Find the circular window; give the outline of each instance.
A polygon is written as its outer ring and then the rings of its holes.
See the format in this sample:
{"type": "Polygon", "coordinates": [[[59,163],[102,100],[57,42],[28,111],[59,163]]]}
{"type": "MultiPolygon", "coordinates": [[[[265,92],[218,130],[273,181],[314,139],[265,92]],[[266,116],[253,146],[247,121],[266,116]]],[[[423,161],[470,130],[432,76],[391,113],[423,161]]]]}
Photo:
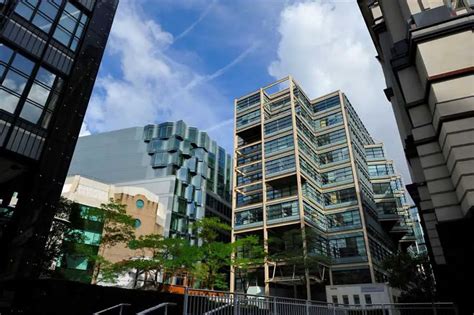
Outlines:
{"type": "Polygon", "coordinates": [[[142,199],[138,199],[136,202],[136,206],[139,210],[140,209],[144,207],[144,201],[142,199]]]}
{"type": "Polygon", "coordinates": [[[141,225],[141,221],[138,219],[136,219],[135,222],[135,228],[139,228],[141,225]]]}

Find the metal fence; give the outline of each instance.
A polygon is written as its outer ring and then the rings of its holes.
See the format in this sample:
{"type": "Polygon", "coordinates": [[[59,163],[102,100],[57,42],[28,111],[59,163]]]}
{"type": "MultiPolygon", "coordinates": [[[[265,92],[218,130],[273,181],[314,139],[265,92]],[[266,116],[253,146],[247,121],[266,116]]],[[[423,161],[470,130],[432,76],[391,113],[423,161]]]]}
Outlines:
{"type": "Polygon", "coordinates": [[[331,303],[279,297],[262,296],[218,291],[187,289],[185,293],[184,306],[184,315],[457,315],[456,307],[451,303],[422,303],[390,304],[373,304],[369,306],[347,305],[331,304],[331,303]]]}

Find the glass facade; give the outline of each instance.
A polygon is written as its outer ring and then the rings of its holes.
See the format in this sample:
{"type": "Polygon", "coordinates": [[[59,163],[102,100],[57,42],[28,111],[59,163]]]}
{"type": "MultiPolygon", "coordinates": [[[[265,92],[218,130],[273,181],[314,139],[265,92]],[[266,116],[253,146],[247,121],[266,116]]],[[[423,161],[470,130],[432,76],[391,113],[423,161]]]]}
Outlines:
{"type": "MultiPolygon", "coordinates": [[[[403,220],[398,214],[404,212],[398,205],[403,203],[403,186],[398,179],[384,177],[394,175],[393,165],[385,159],[382,145],[375,143],[345,96],[341,93],[334,93],[317,101],[308,100],[297,84],[290,81],[289,87],[272,94],[264,87],[263,96],[251,111],[263,113],[252,132],[235,130],[236,142],[235,155],[238,165],[236,169],[235,206],[234,237],[246,233],[261,233],[266,230],[269,234],[283,238],[287,230],[297,230],[296,235],[302,238],[301,227],[305,227],[306,234],[316,241],[307,240],[308,253],[327,256],[332,267],[332,284],[370,283],[378,280],[374,273],[380,272],[379,257],[397,249],[398,244],[391,234],[391,225],[382,223],[383,220],[403,220]],[[375,268],[368,263],[371,256],[375,262],[375,268]],[[389,212],[396,214],[393,218],[385,216],[389,212]],[[295,115],[291,115],[293,105],[295,115]],[[394,197],[397,201],[386,199],[394,197]]],[[[249,96],[237,100],[237,113],[242,104],[253,103],[249,96]]],[[[275,272],[291,276],[283,269],[275,272]]],[[[236,125],[241,121],[238,114],[236,125]]]]}
{"type": "MultiPolygon", "coordinates": [[[[11,271],[11,277],[29,277],[38,273],[39,257],[36,253],[44,248],[45,237],[54,215],[54,207],[61,193],[60,183],[64,182],[94,85],[118,3],[118,0],[88,1],[48,0],[0,1],[0,159],[13,169],[25,170],[29,172],[0,173],[0,190],[4,196],[3,200],[10,200],[9,196],[17,191],[19,197],[16,209],[18,214],[5,236],[11,241],[22,240],[15,250],[2,247],[1,264],[11,271]],[[25,237],[22,226],[28,226],[31,233],[25,237]],[[24,245],[28,247],[28,251],[23,250],[24,245]],[[36,196],[31,198],[21,196],[36,196]]],[[[83,262],[73,262],[78,266],[84,266],[83,262]]]]}
{"type": "MultiPolygon", "coordinates": [[[[196,236],[190,227],[193,222],[207,214],[214,215],[224,218],[230,222],[230,210],[231,172],[231,159],[224,149],[218,146],[216,142],[210,139],[206,132],[200,131],[193,127],[189,127],[182,121],[167,122],[156,125],[148,125],[144,128],[143,139],[147,144],[147,150],[151,160],[151,164],[156,177],[175,176],[176,180],[173,205],[171,211],[171,221],[169,231],[169,237],[180,236],[196,241],[196,236]]],[[[254,159],[250,158],[246,162],[242,160],[240,164],[248,164],[239,169],[248,176],[238,176],[237,181],[241,184],[249,184],[259,180],[261,173],[258,164],[249,164],[254,159]]],[[[238,197],[239,204],[250,204],[256,202],[258,198],[253,195],[247,196],[238,197]]],[[[249,147],[246,152],[252,157],[256,149],[249,147]]]]}

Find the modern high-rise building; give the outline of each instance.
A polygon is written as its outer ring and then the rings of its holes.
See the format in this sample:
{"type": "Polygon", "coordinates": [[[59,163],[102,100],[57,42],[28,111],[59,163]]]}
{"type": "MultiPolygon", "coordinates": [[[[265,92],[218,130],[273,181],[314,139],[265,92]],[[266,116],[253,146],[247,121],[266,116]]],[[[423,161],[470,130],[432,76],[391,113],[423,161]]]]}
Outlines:
{"type": "Polygon", "coordinates": [[[0,209],[0,215],[9,218],[2,221],[0,267],[1,279],[35,278],[39,276],[41,256],[55,212],[55,205],[58,201],[98,71],[117,6],[119,0],[55,0],[49,1],[12,0],[0,2],[0,209]],[[15,208],[11,206],[12,197],[17,201],[15,208]]]}
{"type": "MultiPolygon", "coordinates": [[[[230,197],[232,172],[230,155],[204,132],[193,127],[189,127],[182,121],[178,121],[125,129],[81,137],[78,142],[69,171],[69,175],[79,175],[117,186],[133,186],[145,188],[159,197],[160,208],[165,214],[157,217],[158,225],[164,227],[164,236],[169,237],[184,237],[195,243],[197,239],[190,223],[205,216],[216,216],[230,224],[231,210],[230,197]]],[[[230,240],[230,233],[222,233],[222,240],[230,240]]]]}
{"type": "MultiPolygon", "coordinates": [[[[374,142],[345,95],[338,91],[313,100],[309,99],[295,82],[289,77],[235,100],[235,129],[233,221],[233,239],[249,235],[257,235],[270,256],[280,249],[272,248],[272,239],[284,237],[293,231],[299,231],[307,254],[323,256],[328,259],[313,273],[270,260],[262,266],[255,269],[250,281],[251,291],[275,295],[297,296],[304,298],[320,298],[321,285],[328,285],[332,296],[326,297],[332,302],[343,303],[342,295],[333,292],[351,292],[349,303],[356,303],[351,297],[366,291],[367,301],[394,302],[385,283],[386,275],[380,264],[383,258],[400,248],[405,249],[415,241],[407,211],[409,207],[400,176],[395,173],[392,161],[387,159],[382,144],[374,142]],[[312,235],[311,244],[305,244],[307,238],[301,235],[302,230],[312,235]],[[367,289],[365,283],[381,287],[371,293],[367,289]],[[383,298],[377,296],[376,292],[382,292],[383,298]]],[[[246,290],[238,276],[231,278],[231,288],[237,291],[246,290]]]]}
{"type": "Polygon", "coordinates": [[[473,214],[474,202],[474,53],[474,0],[358,0],[359,6],[377,51],[377,57],[383,70],[387,87],[384,91],[392,106],[410,170],[413,183],[408,189],[419,211],[433,265],[439,294],[458,301],[465,297],[467,305],[471,305],[469,290],[463,289],[471,286],[474,275],[470,255],[474,250],[474,218],[473,214]]]}

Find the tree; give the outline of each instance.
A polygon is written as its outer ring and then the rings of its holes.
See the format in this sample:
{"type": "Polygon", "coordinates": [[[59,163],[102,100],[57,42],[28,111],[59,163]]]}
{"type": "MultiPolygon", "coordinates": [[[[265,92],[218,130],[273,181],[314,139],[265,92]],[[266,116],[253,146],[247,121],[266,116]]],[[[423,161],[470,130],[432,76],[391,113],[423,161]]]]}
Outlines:
{"type": "Polygon", "coordinates": [[[94,270],[92,279],[92,283],[96,283],[102,266],[109,263],[103,256],[105,250],[117,245],[118,244],[126,244],[135,238],[135,219],[126,213],[126,206],[115,201],[111,198],[108,204],[101,204],[100,208],[90,208],[85,216],[103,223],[103,230],[100,243],[99,254],[88,257],[90,260],[95,262],[94,270]]]}
{"type": "Polygon", "coordinates": [[[223,270],[231,265],[231,256],[233,252],[233,245],[229,243],[225,243],[217,241],[220,232],[225,231],[231,231],[231,227],[229,225],[222,222],[217,217],[210,217],[208,218],[203,218],[195,222],[193,226],[194,229],[197,233],[198,238],[202,240],[202,244],[199,248],[200,254],[199,261],[195,266],[192,272],[196,279],[200,281],[201,286],[210,289],[218,288],[223,289],[227,288],[226,275],[223,270]]]}
{"type": "Polygon", "coordinates": [[[239,279],[243,289],[246,293],[250,285],[251,276],[252,272],[256,267],[264,264],[267,255],[258,237],[259,236],[251,235],[243,238],[239,238],[233,243],[234,255],[231,263],[236,277],[239,279]]]}
{"type": "MultiPolygon", "coordinates": [[[[287,274],[291,267],[291,278],[295,281],[299,281],[306,285],[308,280],[312,279],[320,283],[325,282],[325,268],[330,262],[330,258],[324,254],[325,250],[325,245],[320,236],[315,229],[309,228],[296,228],[284,232],[283,234],[276,237],[269,237],[269,243],[270,251],[269,256],[269,260],[274,262],[276,267],[286,267],[287,274]],[[309,275],[310,279],[307,280],[306,273],[309,275]]],[[[296,285],[294,285],[295,295],[296,298],[296,285]]]]}
{"type": "Polygon", "coordinates": [[[406,252],[402,252],[400,251],[386,258],[382,263],[382,268],[388,272],[388,281],[391,286],[403,290],[399,300],[402,302],[433,302],[435,299],[435,285],[433,277],[432,278],[431,267],[428,257],[425,255],[412,255],[406,252]]]}

